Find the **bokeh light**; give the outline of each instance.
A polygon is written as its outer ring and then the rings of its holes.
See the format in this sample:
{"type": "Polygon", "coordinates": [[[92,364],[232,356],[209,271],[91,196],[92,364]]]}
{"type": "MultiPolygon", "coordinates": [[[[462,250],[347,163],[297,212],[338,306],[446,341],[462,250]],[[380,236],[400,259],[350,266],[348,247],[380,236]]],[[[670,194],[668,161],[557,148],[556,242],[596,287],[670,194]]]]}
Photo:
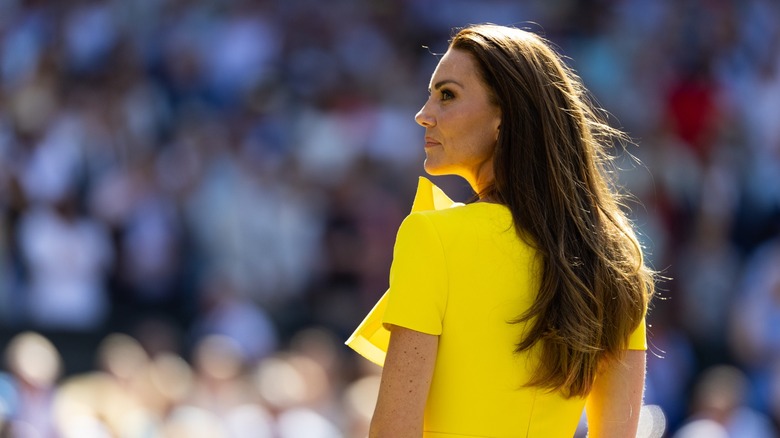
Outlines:
{"type": "MultiPolygon", "coordinates": [[[[422,174],[422,131],[412,118],[426,98],[429,77],[454,27],[480,22],[517,25],[543,34],[555,44],[610,116],[610,123],[627,131],[637,144],[615,152],[618,183],[636,197],[629,206],[650,264],[665,276],[648,317],[648,370],[640,437],[776,437],[780,432],[780,127],[780,6],[776,0],[613,0],[609,1],[487,0],[328,0],[135,0],[0,0],[0,344],[5,360],[0,375],[0,436],[49,437],[365,437],[376,400],[380,369],[355,355],[342,343],[386,289],[396,230],[410,208],[417,176],[422,174]]],[[[465,182],[443,176],[435,181],[458,201],[470,198],[465,182]]]]}

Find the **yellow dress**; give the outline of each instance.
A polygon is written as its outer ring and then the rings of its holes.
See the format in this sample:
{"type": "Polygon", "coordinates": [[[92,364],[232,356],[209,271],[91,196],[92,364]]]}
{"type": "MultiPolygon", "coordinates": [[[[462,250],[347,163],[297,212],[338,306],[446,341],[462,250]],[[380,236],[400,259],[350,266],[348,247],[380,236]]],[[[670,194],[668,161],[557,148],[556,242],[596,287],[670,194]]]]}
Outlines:
{"type": "MultiPolygon", "coordinates": [[[[390,288],[346,343],[368,359],[382,366],[389,339],[388,323],[441,337],[424,419],[424,438],[493,437],[573,437],[585,404],[585,398],[564,398],[560,394],[523,386],[535,366],[535,351],[515,355],[514,348],[524,329],[524,325],[507,323],[525,312],[532,303],[539,286],[539,260],[536,251],[517,237],[509,210],[502,205],[489,203],[455,204],[427,179],[421,177],[412,212],[403,222],[398,232],[390,275],[390,288]]],[[[645,325],[643,320],[631,337],[628,348],[646,350],[645,325]]]]}

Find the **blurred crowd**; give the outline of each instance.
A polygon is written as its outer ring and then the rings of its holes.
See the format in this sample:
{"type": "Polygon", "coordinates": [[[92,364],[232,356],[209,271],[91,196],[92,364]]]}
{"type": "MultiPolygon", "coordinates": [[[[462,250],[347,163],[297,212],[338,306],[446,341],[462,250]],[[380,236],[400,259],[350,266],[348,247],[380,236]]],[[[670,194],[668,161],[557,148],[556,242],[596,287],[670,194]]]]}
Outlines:
{"type": "MultiPolygon", "coordinates": [[[[0,378],[0,437],[365,437],[376,393],[379,370],[341,345],[385,289],[395,231],[410,207],[417,176],[422,174],[422,132],[412,117],[425,100],[429,77],[454,27],[481,22],[512,24],[543,34],[560,49],[616,125],[627,131],[637,144],[615,150],[618,182],[637,198],[628,204],[652,266],[665,277],[649,315],[649,359],[643,436],[702,437],[775,437],[780,429],[780,6],[775,0],[602,0],[596,1],[316,0],[0,0],[0,345],[5,357],[0,378]]],[[[464,182],[442,177],[435,181],[461,201],[471,196],[464,182]]]]}

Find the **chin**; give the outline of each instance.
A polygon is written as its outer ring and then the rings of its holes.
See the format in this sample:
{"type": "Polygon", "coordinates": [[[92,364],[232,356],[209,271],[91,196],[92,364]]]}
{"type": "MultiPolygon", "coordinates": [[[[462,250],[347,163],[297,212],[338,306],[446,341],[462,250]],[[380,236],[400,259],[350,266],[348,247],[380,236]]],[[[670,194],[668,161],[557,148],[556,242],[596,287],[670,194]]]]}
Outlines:
{"type": "Polygon", "coordinates": [[[452,172],[447,171],[446,167],[442,166],[437,166],[435,162],[431,162],[430,160],[426,159],[424,163],[424,169],[426,173],[432,176],[439,176],[452,174],[452,172]]]}

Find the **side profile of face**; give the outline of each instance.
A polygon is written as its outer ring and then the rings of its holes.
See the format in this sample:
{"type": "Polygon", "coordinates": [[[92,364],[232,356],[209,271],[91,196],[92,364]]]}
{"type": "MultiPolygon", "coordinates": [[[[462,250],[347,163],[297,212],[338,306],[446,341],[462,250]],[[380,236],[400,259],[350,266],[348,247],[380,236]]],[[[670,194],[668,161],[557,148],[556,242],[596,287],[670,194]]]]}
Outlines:
{"type": "Polygon", "coordinates": [[[501,117],[501,109],[491,101],[488,87],[480,78],[477,65],[471,54],[461,50],[449,49],[441,59],[432,76],[429,89],[430,95],[425,104],[415,117],[416,122],[425,128],[425,171],[431,175],[455,174],[465,178],[477,193],[493,181],[492,159],[498,136],[501,117]]]}

